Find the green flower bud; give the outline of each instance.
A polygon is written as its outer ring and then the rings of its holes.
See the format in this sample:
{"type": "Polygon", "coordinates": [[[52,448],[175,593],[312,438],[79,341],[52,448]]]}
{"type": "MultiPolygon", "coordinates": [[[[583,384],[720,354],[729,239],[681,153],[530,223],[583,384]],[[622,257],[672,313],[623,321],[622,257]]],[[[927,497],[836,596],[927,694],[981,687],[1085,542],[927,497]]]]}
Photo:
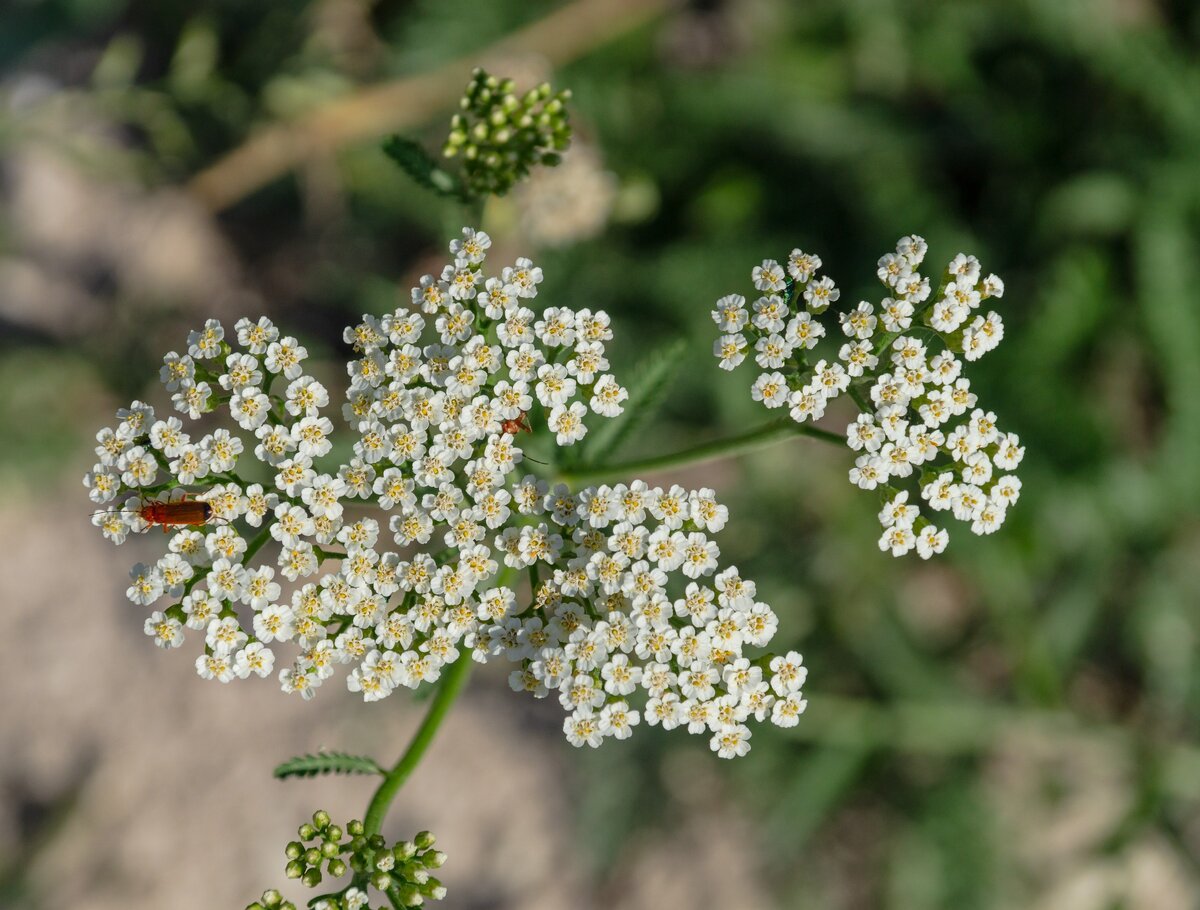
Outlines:
{"type": "Polygon", "coordinates": [[[468,197],[506,193],[536,165],[558,164],[558,157],[546,157],[547,153],[564,150],[569,142],[570,128],[565,107],[568,92],[554,93],[549,84],[543,84],[517,97],[512,79],[499,80],[479,70],[472,78],[460,102],[460,112],[452,118],[450,132],[442,148],[443,157],[463,159],[461,183],[468,197]]]}
{"type": "Polygon", "coordinates": [[[414,837],[414,842],[419,850],[426,850],[433,846],[436,840],[435,835],[431,832],[426,830],[420,832],[414,837]]]}
{"type": "Polygon", "coordinates": [[[427,868],[440,868],[446,861],[448,857],[443,851],[430,851],[422,856],[422,863],[427,868]]]}
{"type": "Polygon", "coordinates": [[[343,836],[343,830],[340,826],[332,825],[326,829],[325,835],[328,840],[334,842],[340,842],[343,836]]]}
{"type": "Polygon", "coordinates": [[[338,855],[340,851],[340,845],[335,841],[324,841],[319,848],[321,855],[325,858],[330,858],[338,855]]]}
{"type": "Polygon", "coordinates": [[[353,837],[358,837],[363,835],[364,831],[364,826],[362,821],[356,819],[350,821],[347,825],[347,832],[353,837]]]}
{"type": "Polygon", "coordinates": [[[298,860],[289,862],[285,868],[285,874],[290,879],[298,879],[304,874],[305,870],[304,864],[298,860]]]}
{"type": "Polygon", "coordinates": [[[268,889],[261,895],[261,900],[266,907],[271,908],[277,908],[283,901],[281,893],[275,889],[268,889]]]}
{"type": "Polygon", "coordinates": [[[330,824],[331,819],[329,813],[324,810],[317,810],[313,815],[313,824],[318,831],[323,830],[330,824]]]}
{"type": "Polygon", "coordinates": [[[423,898],[418,889],[411,885],[405,885],[397,889],[396,896],[400,903],[404,906],[409,907],[420,906],[423,902],[423,898]]]}
{"type": "Polygon", "coordinates": [[[395,845],[392,851],[397,861],[402,863],[413,857],[417,851],[416,845],[410,841],[404,841],[395,845]]]}
{"type": "Polygon", "coordinates": [[[321,852],[316,848],[310,848],[304,852],[303,859],[306,865],[313,866],[321,862],[322,858],[321,852]]]}
{"type": "Polygon", "coordinates": [[[322,874],[318,868],[310,868],[305,872],[301,878],[302,883],[307,887],[314,888],[318,886],[323,878],[322,874]]]}
{"type": "Polygon", "coordinates": [[[298,859],[303,855],[304,847],[302,843],[298,841],[290,841],[285,848],[285,855],[290,860],[298,859]]]}
{"type": "Polygon", "coordinates": [[[347,868],[346,864],[341,858],[332,858],[328,863],[326,868],[330,876],[337,878],[346,874],[347,868]]]}
{"type": "Polygon", "coordinates": [[[370,880],[373,887],[382,892],[385,892],[394,885],[394,879],[389,873],[380,871],[375,873],[370,880]]]}
{"type": "Polygon", "coordinates": [[[298,830],[298,836],[301,841],[308,841],[315,837],[316,833],[316,829],[310,823],[304,823],[298,830]]]}

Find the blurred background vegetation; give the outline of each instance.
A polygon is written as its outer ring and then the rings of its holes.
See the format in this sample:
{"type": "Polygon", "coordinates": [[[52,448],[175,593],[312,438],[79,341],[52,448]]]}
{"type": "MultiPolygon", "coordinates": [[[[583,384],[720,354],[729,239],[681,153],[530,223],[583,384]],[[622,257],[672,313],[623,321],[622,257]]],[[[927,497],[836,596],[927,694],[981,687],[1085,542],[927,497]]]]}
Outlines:
{"type": "MultiPolygon", "coordinates": [[[[624,454],[657,454],[760,422],[743,381],[713,368],[710,302],[747,284],[750,266],[798,246],[819,253],[847,299],[879,298],[873,263],[906,232],[927,237],[935,263],[965,249],[1005,279],[1006,343],[971,370],[982,401],[1027,445],[1023,499],[999,534],[981,540],[959,531],[944,558],[927,565],[877,553],[876,502],[843,482],[849,454],[808,439],[690,472],[688,480],[717,486],[734,513],[721,545],[781,614],[777,646],[802,650],[810,667],[810,710],[796,731],[756,728],[749,758],[721,764],[695,739],[643,730],[629,742],[560,757],[565,809],[553,816],[578,865],[571,906],[685,906],[640,890],[646,845],[677,842],[681,826],[701,832],[708,849],[659,854],[667,878],[700,879],[733,869],[747,885],[719,902],[727,908],[1184,908],[1200,906],[1200,665],[1200,7],[1186,0],[578,0],[316,0],[294,4],[15,0],[0,15],[0,413],[5,510],[32,509],[61,487],[64,521],[86,509],[76,478],[110,403],[149,392],[158,357],[201,317],[266,312],[331,361],[341,356],[340,328],[361,313],[394,309],[414,279],[437,264],[460,214],[411,184],[380,151],[380,138],[396,130],[436,145],[471,66],[571,89],[578,142],[567,163],[484,213],[506,255],[532,254],[546,271],[543,299],[613,313],[617,375],[629,375],[672,338],[691,339],[659,424],[624,454]]],[[[34,908],[56,904],[24,870],[53,845],[61,812],[17,810],[24,772],[7,766],[0,895],[34,908]]],[[[452,906],[535,906],[530,892],[502,898],[487,872],[451,840],[452,906]]],[[[556,707],[503,696],[486,702],[544,749],[562,752],[556,707]]],[[[230,874],[269,885],[280,865],[261,850],[230,874]]],[[[413,708],[368,705],[373,728],[413,708]]],[[[95,582],[99,598],[122,585],[116,563],[95,582]]],[[[352,695],[325,693],[349,711],[352,695]]]]}

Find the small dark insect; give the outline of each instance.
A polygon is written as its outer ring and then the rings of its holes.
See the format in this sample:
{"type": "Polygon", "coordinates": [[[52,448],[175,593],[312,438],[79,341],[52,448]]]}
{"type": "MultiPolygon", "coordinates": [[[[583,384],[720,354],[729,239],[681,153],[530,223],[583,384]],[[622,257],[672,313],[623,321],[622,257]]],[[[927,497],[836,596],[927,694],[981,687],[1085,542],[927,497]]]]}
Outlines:
{"type": "Polygon", "coordinates": [[[181,499],[173,502],[146,501],[133,513],[152,526],[161,526],[165,535],[172,527],[193,526],[202,526],[213,522],[213,508],[208,502],[196,500],[188,500],[186,493],[181,499]]]}
{"type": "Polygon", "coordinates": [[[502,422],[502,433],[515,435],[521,431],[532,433],[533,429],[529,421],[527,412],[522,411],[517,419],[508,419],[502,422]]]}

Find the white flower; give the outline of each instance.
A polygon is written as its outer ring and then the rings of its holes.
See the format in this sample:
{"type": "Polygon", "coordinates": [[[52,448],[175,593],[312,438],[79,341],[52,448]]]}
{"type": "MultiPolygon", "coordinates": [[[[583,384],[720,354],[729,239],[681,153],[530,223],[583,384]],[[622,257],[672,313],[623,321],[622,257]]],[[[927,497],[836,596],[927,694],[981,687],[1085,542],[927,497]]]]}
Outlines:
{"type": "Polygon", "coordinates": [[[844,334],[855,339],[868,339],[873,335],[878,322],[877,318],[873,313],[873,306],[864,300],[853,310],[847,313],[843,313],[839,316],[844,334]]]}
{"type": "Polygon", "coordinates": [[[935,554],[943,552],[948,544],[948,534],[944,529],[940,529],[928,524],[918,535],[916,543],[917,551],[922,559],[929,559],[935,554]]]}
{"type": "Polygon", "coordinates": [[[563,728],[568,742],[572,745],[578,747],[585,745],[595,748],[601,744],[604,735],[601,725],[601,719],[590,709],[578,709],[564,719],[563,728]]]}
{"type": "Polygon", "coordinates": [[[254,642],[236,652],[232,669],[238,678],[246,679],[251,673],[262,678],[270,675],[274,665],[274,654],[260,642],[254,642]]]}
{"type": "Polygon", "coordinates": [[[738,724],[715,733],[710,740],[710,747],[719,757],[728,759],[743,756],[750,750],[751,730],[743,724],[738,724]]]}
{"type": "Polygon", "coordinates": [[[230,400],[230,408],[232,416],[243,429],[250,430],[256,429],[265,423],[270,415],[270,402],[267,396],[258,387],[246,387],[235,392],[230,400]]]}
{"type": "Polygon", "coordinates": [[[122,471],[121,480],[128,487],[139,487],[152,485],[158,476],[158,464],[152,453],[141,446],[134,446],[123,454],[118,462],[118,466],[122,471]]]}
{"type": "Polygon", "coordinates": [[[183,626],[177,619],[169,618],[161,611],[155,611],[145,620],[144,629],[146,635],[152,637],[159,648],[169,649],[180,647],[184,642],[183,626]]]}
{"type": "Polygon", "coordinates": [[[762,373],[755,381],[751,389],[752,398],[756,401],[761,401],[767,408],[779,408],[788,401],[789,393],[786,378],[781,372],[762,373]]]}
{"type": "Polygon", "coordinates": [[[607,703],[600,713],[599,724],[602,733],[620,740],[628,739],[632,734],[632,728],[640,723],[640,712],[632,710],[624,700],[607,703]]]}
{"type": "Polygon", "coordinates": [[[788,256],[788,272],[793,279],[802,283],[807,283],[823,263],[818,256],[806,253],[796,247],[788,256]]]}
{"type": "Polygon", "coordinates": [[[752,277],[754,285],[758,290],[771,293],[782,291],[786,286],[786,276],[783,268],[774,260],[764,260],[761,266],[754,267],[752,277]]]}
{"type": "Polygon", "coordinates": [[[491,238],[485,233],[465,226],[462,230],[462,239],[451,241],[450,252],[457,258],[461,258],[474,265],[482,263],[492,243],[491,238]]]}
{"type": "Polygon", "coordinates": [[[749,315],[745,307],[745,298],[737,294],[724,297],[717,301],[716,308],[712,312],[712,317],[719,330],[724,333],[739,333],[749,320],[749,315]]]}
{"type": "Polygon", "coordinates": [[[214,679],[226,684],[236,677],[231,656],[227,654],[212,653],[214,654],[202,655],[196,659],[195,665],[199,676],[203,679],[210,680],[214,679]]]}
{"type": "Polygon", "coordinates": [[[188,340],[188,352],[191,357],[197,359],[213,359],[220,353],[222,341],[224,337],[224,330],[219,321],[215,319],[208,319],[205,324],[203,329],[189,333],[188,340]]]}
{"type": "Polygon", "coordinates": [[[779,727],[786,728],[797,726],[799,722],[799,715],[803,713],[807,706],[807,701],[800,697],[799,692],[794,692],[776,699],[773,705],[771,719],[772,723],[779,727]]]}
{"type": "Polygon", "coordinates": [[[195,364],[191,356],[187,355],[180,356],[177,352],[171,351],[163,357],[163,365],[160,369],[160,379],[167,391],[174,392],[185,386],[193,384],[195,372],[195,364]]]}
{"type": "Polygon", "coordinates": [[[807,678],[807,670],[803,665],[802,655],[795,651],[789,651],[786,655],[773,657],[768,665],[772,675],[770,682],[772,688],[780,697],[799,692],[807,678]]]}
{"type": "Polygon", "coordinates": [[[295,380],[302,374],[301,362],[309,356],[307,351],[294,337],[286,337],[276,341],[272,341],[267,347],[264,365],[269,372],[280,374],[290,380],[295,380]]]}
{"type": "Polygon", "coordinates": [[[568,408],[561,404],[555,405],[551,411],[548,422],[549,427],[556,435],[556,443],[561,446],[571,445],[583,438],[588,431],[583,419],[587,412],[587,408],[579,402],[572,402],[568,408]]]}
{"type": "Polygon", "coordinates": [[[602,416],[612,418],[620,415],[623,410],[622,402],[628,398],[628,391],[619,385],[611,375],[605,375],[595,382],[590,403],[592,411],[602,416]]]}
{"type": "Polygon", "coordinates": [[[721,335],[714,343],[713,354],[719,359],[721,368],[727,370],[732,370],[742,363],[745,359],[746,338],[740,334],[721,335]]]}
{"type": "Polygon", "coordinates": [[[816,315],[825,311],[829,305],[837,301],[840,297],[840,292],[834,285],[833,281],[827,276],[812,282],[806,287],[803,296],[809,310],[816,315]]]}

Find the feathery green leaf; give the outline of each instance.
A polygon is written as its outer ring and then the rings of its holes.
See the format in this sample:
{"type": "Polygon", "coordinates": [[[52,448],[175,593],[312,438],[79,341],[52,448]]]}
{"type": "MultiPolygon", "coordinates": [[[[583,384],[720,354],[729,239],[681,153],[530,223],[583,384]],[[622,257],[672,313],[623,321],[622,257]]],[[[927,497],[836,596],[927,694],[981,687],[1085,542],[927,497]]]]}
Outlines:
{"type": "Polygon", "coordinates": [[[321,751],[314,754],[309,754],[295,757],[281,764],[274,769],[274,776],[280,780],[295,777],[312,777],[325,774],[385,774],[384,770],[371,757],[351,755],[346,753],[321,751]]]}

